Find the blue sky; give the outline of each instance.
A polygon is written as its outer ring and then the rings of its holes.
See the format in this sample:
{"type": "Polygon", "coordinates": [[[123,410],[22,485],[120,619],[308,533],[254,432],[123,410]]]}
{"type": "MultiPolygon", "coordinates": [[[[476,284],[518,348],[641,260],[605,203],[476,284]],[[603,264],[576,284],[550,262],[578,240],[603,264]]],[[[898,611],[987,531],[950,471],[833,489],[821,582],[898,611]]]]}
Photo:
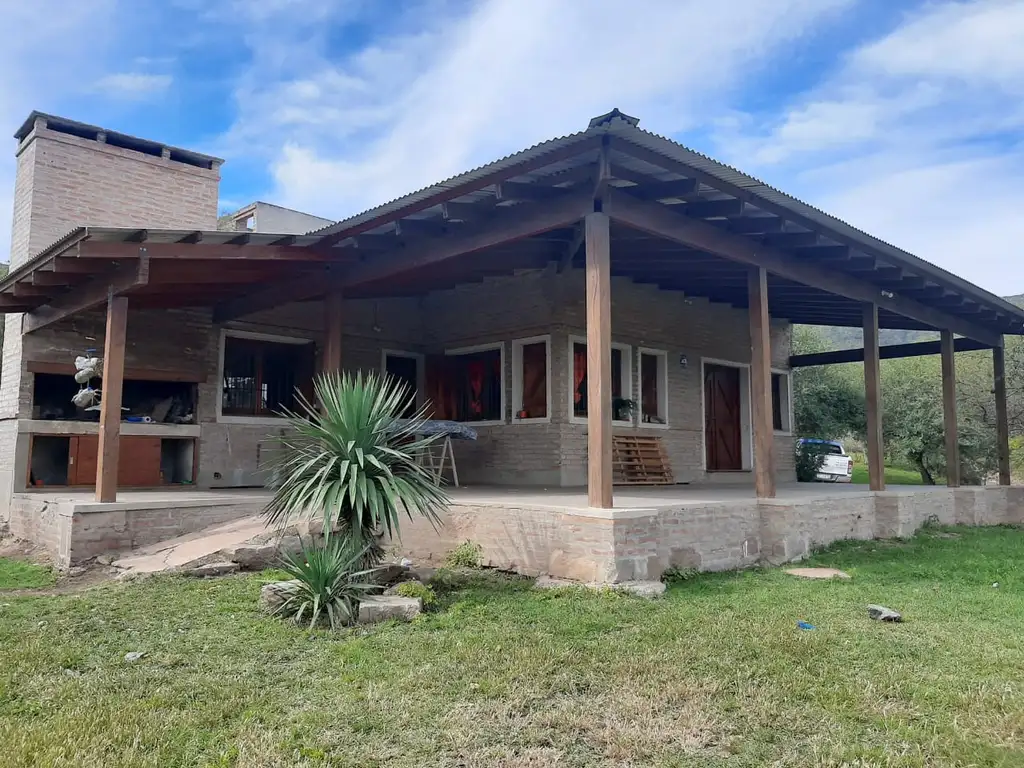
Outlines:
{"type": "MultiPolygon", "coordinates": [[[[337,219],[542,140],[585,128],[589,118],[617,107],[640,118],[642,126],[706,152],[998,293],[1024,293],[1024,0],[939,1],[857,0],[420,0],[164,0],[0,0],[5,23],[0,31],[0,118],[11,134],[32,108],[223,156],[222,209],[262,199],[337,219]]],[[[10,212],[14,141],[0,163],[0,207],[10,212]]],[[[9,242],[9,213],[0,214],[0,243],[9,242]]]]}

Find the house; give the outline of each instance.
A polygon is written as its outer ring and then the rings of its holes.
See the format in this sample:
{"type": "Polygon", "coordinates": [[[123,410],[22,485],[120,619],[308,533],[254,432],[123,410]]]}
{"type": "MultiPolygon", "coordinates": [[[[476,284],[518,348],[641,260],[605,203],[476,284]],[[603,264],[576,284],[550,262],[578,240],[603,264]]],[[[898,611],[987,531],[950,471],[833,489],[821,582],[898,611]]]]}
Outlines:
{"type": "MultiPolygon", "coordinates": [[[[480,539],[493,543],[492,560],[530,570],[601,579],[648,578],[681,559],[706,567],[733,567],[766,555],[794,557],[815,543],[913,528],[926,508],[947,510],[948,518],[1006,522],[1024,509],[1009,480],[1002,360],[1003,335],[1024,333],[1024,311],[969,283],[716,161],[639,127],[637,120],[617,111],[593,119],[584,131],[545,142],[307,234],[264,229],[264,203],[240,212],[226,232],[216,226],[220,159],[35,112],[16,133],[18,162],[10,275],[0,283],[0,309],[7,315],[0,406],[0,505],[13,532],[45,542],[66,562],[118,547],[134,546],[259,509],[259,492],[219,491],[259,487],[282,428],[276,412],[309,388],[316,370],[375,370],[401,377],[440,418],[472,424],[479,438],[456,445],[460,480],[478,496],[455,496],[480,539]],[[955,418],[954,352],[966,348],[992,349],[1000,407],[1000,489],[943,489],[941,498],[885,493],[879,406],[878,328],[940,330],[947,373],[947,411],[955,418]],[[794,497],[790,337],[793,322],[864,327],[872,491],[824,500],[794,497]],[[616,453],[632,441],[666,459],[673,484],[650,491],[612,489],[629,469],[616,453]],[[103,358],[102,403],[97,415],[72,407],[74,358],[91,348],[103,358]]],[[[951,458],[958,448],[953,417],[946,438],[951,458]]]]}

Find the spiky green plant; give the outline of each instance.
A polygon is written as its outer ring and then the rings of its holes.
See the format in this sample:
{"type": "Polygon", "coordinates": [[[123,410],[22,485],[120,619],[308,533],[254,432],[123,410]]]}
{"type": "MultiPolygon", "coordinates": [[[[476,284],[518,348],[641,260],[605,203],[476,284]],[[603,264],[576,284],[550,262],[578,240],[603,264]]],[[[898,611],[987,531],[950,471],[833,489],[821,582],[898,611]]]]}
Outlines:
{"type": "Polygon", "coordinates": [[[326,532],[336,528],[341,536],[367,552],[370,565],[379,561],[382,551],[376,543],[382,533],[392,538],[398,535],[401,515],[422,515],[437,526],[441,509],[449,502],[446,494],[436,483],[431,473],[416,460],[436,438],[419,436],[426,412],[422,407],[412,417],[402,417],[414,396],[401,381],[387,377],[330,373],[319,376],[315,383],[317,407],[298,394],[298,412],[285,412],[290,428],[282,440],[282,449],[271,470],[280,482],[264,513],[270,525],[285,526],[297,518],[321,517],[326,532]]]}
{"type": "Polygon", "coordinates": [[[275,614],[292,618],[296,623],[304,624],[308,621],[309,629],[326,624],[333,629],[352,624],[358,619],[360,599],[381,588],[371,582],[373,570],[360,570],[366,554],[365,550],[339,537],[328,535],[322,547],[307,547],[304,542],[301,553],[284,555],[280,567],[293,578],[284,587],[284,600],[275,610],[275,614]]]}

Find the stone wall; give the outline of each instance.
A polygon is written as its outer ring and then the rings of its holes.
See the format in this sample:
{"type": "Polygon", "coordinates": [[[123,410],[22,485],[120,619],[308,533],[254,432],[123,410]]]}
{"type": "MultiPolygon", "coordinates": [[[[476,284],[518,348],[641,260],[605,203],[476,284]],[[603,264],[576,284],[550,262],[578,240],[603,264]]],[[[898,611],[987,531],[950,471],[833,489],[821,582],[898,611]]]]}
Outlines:
{"type": "Polygon", "coordinates": [[[456,503],[446,512],[443,526],[436,531],[423,520],[403,521],[401,538],[394,549],[415,558],[439,562],[455,545],[468,540],[481,546],[486,564],[532,575],[547,573],[556,577],[596,582],[658,579],[667,568],[719,571],[748,567],[760,562],[779,563],[800,559],[815,549],[845,539],[908,537],[929,521],[947,524],[992,525],[1024,523],[1024,487],[990,487],[927,490],[911,492],[866,492],[788,500],[738,501],[631,509],[595,510],[537,505],[456,503]]]}

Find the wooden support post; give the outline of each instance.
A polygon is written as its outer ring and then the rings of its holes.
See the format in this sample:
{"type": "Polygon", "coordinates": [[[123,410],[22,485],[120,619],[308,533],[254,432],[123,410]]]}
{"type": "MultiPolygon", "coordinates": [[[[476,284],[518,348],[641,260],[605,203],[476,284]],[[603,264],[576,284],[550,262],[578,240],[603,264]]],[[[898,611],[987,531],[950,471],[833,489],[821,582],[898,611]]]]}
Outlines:
{"type": "Polygon", "coordinates": [[[1005,376],[1005,349],[1001,346],[993,349],[993,363],[995,406],[999,484],[1006,486],[1011,484],[1011,476],[1007,394],[1005,376]]]}
{"type": "Polygon", "coordinates": [[[605,213],[592,212],[585,217],[587,314],[587,386],[588,430],[588,502],[590,507],[609,508],[613,507],[612,484],[612,397],[611,372],[610,236],[609,218],[605,213]]]}
{"type": "Polygon", "coordinates": [[[325,310],[324,347],[322,363],[322,372],[327,373],[337,373],[341,371],[342,341],[343,332],[342,327],[343,298],[341,290],[333,290],[324,297],[325,310]]]}
{"type": "Polygon", "coordinates": [[[119,445],[126,336],[128,298],[121,296],[115,296],[112,289],[108,293],[101,394],[96,485],[96,501],[101,502],[116,502],[119,459],[119,445]]]}
{"type": "Polygon", "coordinates": [[[873,303],[864,304],[863,333],[865,392],[867,431],[867,443],[866,447],[868,462],[870,489],[874,491],[885,491],[884,462],[884,450],[880,395],[881,390],[880,373],[878,306],[873,303]]]}
{"type": "Polygon", "coordinates": [[[753,463],[756,497],[761,498],[774,498],[776,494],[774,456],[774,445],[771,380],[770,326],[767,285],[767,271],[763,268],[754,267],[749,271],[748,284],[749,319],[751,343],[751,378],[754,451],[753,463]]]}
{"type": "Polygon", "coordinates": [[[961,479],[957,414],[954,336],[951,331],[943,330],[941,334],[941,362],[946,462],[947,486],[953,488],[960,487],[961,479]]]}

